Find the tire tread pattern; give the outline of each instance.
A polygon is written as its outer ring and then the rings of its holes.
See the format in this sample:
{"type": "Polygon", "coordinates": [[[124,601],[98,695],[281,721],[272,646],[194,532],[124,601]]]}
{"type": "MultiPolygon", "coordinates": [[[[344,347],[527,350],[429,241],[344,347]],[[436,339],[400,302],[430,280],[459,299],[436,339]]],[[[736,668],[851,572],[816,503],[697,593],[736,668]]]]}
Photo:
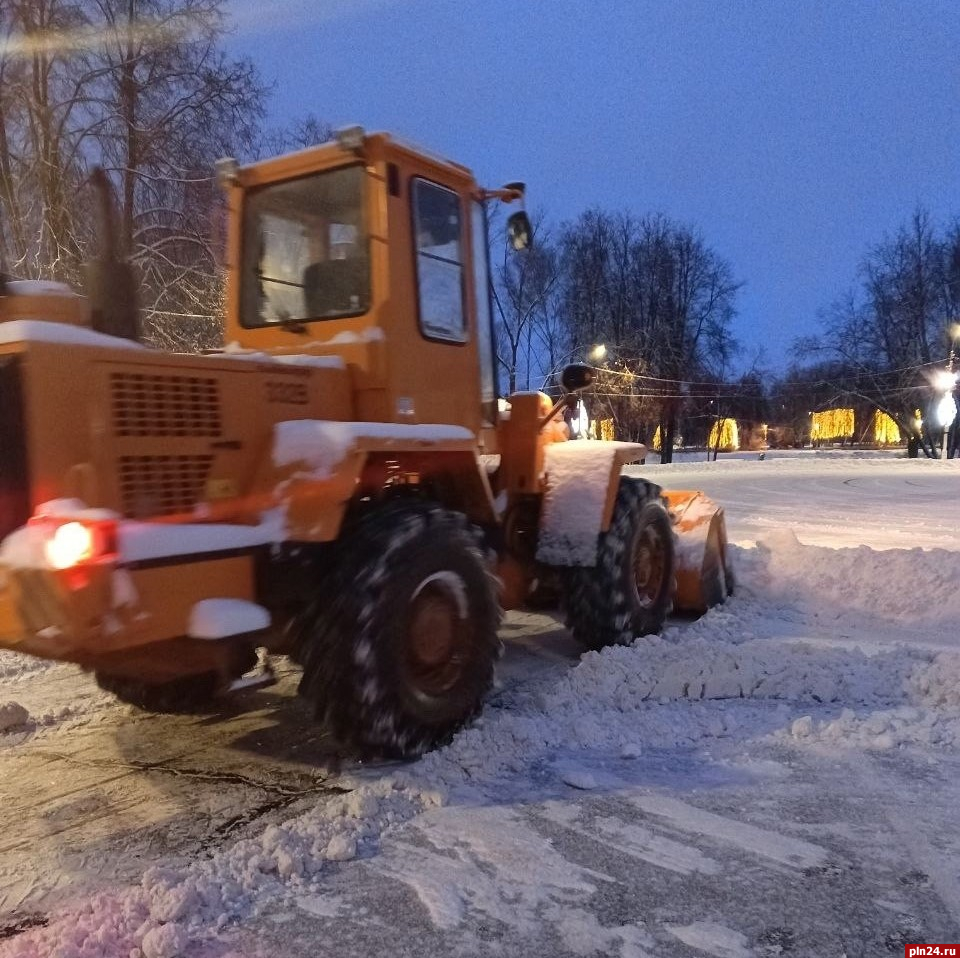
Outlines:
{"type": "Polygon", "coordinates": [[[610,645],[628,645],[639,635],[658,633],[672,608],[675,589],[674,554],[674,536],[668,515],[660,499],[660,488],[643,480],[623,477],[620,481],[610,528],[600,536],[596,566],[570,569],[566,577],[565,607],[567,625],[577,642],[587,649],[598,650],[610,645]],[[625,587],[624,565],[637,523],[645,521],[659,522],[670,550],[667,580],[660,596],[647,608],[637,608],[625,587]]]}
{"type": "Polygon", "coordinates": [[[454,732],[480,712],[484,695],[492,684],[494,665],[502,649],[497,632],[501,616],[495,578],[491,575],[478,532],[463,515],[431,504],[400,501],[373,508],[344,531],[336,569],[324,582],[325,595],[318,597],[309,633],[301,648],[304,672],[300,685],[301,694],[313,700],[316,717],[328,727],[340,745],[355,753],[371,753],[409,758],[448,741],[454,732]],[[404,611],[404,593],[396,584],[421,563],[428,570],[439,551],[453,558],[467,577],[469,613],[473,621],[474,648],[469,650],[474,660],[448,701],[420,710],[404,688],[390,648],[404,611]]]}

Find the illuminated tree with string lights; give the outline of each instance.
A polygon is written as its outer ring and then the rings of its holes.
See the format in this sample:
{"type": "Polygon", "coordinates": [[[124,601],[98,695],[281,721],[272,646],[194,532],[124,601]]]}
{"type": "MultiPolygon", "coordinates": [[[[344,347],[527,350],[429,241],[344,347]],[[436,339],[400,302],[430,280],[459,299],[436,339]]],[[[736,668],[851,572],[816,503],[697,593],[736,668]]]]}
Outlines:
{"type": "Polygon", "coordinates": [[[605,388],[621,404],[634,432],[641,416],[664,436],[662,455],[665,462],[671,461],[679,418],[690,393],[690,382],[703,382],[725,370],[736,347],[731,330],[738,285],[729,266],[696,231],[658,214],[638,217],[628,212],[612,213],[592,209],[562,228],[559,241],[561,274],[558,308],[567,339],[573,347],[599,342],[613,344],[619,361],[639,378],[632,384],[627,376],[608,376],[605,388]]]}

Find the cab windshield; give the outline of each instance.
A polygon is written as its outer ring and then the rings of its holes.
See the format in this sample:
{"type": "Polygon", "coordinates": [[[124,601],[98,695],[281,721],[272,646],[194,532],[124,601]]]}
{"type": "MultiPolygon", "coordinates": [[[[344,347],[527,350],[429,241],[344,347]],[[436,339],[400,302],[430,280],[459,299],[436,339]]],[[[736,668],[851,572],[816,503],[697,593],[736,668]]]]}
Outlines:
{"type": "Polygon", "coordinates": [[[259,188],[247,194],[245,211],[240,318],[245,327],[258,327],[357,315],[368,311],[370,299],[369,254],[363,211],[364,168],[358,164],[259,188]]]}

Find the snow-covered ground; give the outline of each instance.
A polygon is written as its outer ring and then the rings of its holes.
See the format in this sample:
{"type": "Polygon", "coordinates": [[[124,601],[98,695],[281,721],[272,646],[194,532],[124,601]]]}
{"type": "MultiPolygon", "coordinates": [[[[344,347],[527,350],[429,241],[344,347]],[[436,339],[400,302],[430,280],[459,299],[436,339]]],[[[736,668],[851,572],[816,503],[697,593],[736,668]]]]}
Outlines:
{"type": "Polygon", "coordinates": [[[765,455],[636,469],[666,486],[704,489],[726,508],[739,584],[737,596],[698,621],[675,622],[662,635],[582,657],[554,617],[526,612],[507,616],[501,682],[479,721],[445,748],[413,763],[333,768],[322,737],[294,696],[295,672],[223,714],[195,717],[147,717],[115,703],[75,669],[0,655],[0,957],[114,958],[486,955],[760,958],[902,955],[904,942],[960,942],[960,465],[877,454],[765,455]]]}

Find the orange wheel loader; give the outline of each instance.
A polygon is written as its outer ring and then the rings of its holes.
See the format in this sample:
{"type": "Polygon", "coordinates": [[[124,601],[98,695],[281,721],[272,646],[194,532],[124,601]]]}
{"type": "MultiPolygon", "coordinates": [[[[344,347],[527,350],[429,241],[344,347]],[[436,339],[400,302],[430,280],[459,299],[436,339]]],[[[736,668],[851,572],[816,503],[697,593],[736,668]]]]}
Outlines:
{"type": "MultiPolygon", "coordinates": [[[[536,580],[552,575],[561,583],[571,632],[587,648],[598,648],[659,630],[671,609],[699,611],[724,600],[732,585],[722,512],[699,493],[664,495],[655,484],[621,476],[622,466],[645,456],[642,444],[569,440],[559,414],[592,380],[590,367],[571,364],[562,374],[566,396],[555,404],[543,393],[517,393],[498,405],[485,212],[491,201],[523,202],[523,184],[482,190],[468,169],[391,137],[350,127],[328,144],[248,166],[217,164],[229,212],[224,350],[199,356],[162,352],[137,343],[131,272],[110,244],[95,271],[89,300],[58,284],[2,279],[0,297],[0,648],[80,664],[121,699],[152,710],[186,708],[226,691],[271,681],[267,653],[287,654],[303,666],[300,690],[345,747],[409,757],[443,742],[479,711],[494,676],[501,610],[523,604],[536,580]]],[[[510,240],[519,249],[529,242],[530,223],[521,208],[508,221],[510,240]]]]}

